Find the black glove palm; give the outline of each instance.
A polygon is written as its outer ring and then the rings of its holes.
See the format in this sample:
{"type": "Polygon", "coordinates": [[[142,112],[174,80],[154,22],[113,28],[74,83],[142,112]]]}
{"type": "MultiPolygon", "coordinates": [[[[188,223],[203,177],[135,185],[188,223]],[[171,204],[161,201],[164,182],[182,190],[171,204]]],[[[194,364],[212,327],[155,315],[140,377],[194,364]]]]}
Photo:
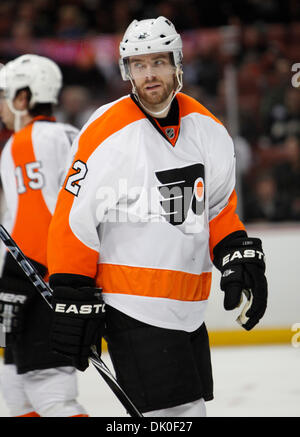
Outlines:
{"type": "Polygon", "coordinates": [[[95,345],[100,356],[101,353],[101,340],[104,332],[105,322],[105,313],[101,290],[88,287],[77,289],[70,287],[55,287],[52,300],[54,312],[53,324],[51,334],[51,345],[53,350],[71,358],[73,366],[82,371],[88,367],[88,358],[91,353],[91,346],[95,345]]]}
{"type": "Polygon", "coordinates": [[[265,275],[265,268],[264,255],[260,239],[243,237],[225,241],[217,246],[214,251],[214,264],[222,273],[221,281],[220,285],[225,294],[224,299],[224,307],[227,311],[238,307],[241,303],[242,299],[242,292],[246,295],[248,302],[237,320],[246,330],[252,329],[264,315],[267,304],[267,281],[265,275]]]}

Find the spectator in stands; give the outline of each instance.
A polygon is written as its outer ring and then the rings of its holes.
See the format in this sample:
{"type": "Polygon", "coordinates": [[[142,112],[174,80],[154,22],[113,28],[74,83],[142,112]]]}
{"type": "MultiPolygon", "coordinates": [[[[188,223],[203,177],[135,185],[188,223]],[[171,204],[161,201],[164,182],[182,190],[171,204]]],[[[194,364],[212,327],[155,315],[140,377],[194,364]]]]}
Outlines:
{"type": "Polygon", "coordinates": [[[81,12],[79,7],[71,4],[67,4],[60,7],[58,14],[58,18],[56,26],[56,33],[57,37],[62,38],[68,38],[73,39],[82,37],[86,32],[84,16],[81,12]]]}
{"type": "Polygon", "coordinates": [[[251,185],[248,189],[248,193],[244,200],[244,219],[246,222],[261,221],[268,221],[275,222],[290,219],[290,214],[289,199],[283,196],[279,193],[276,180],[271,172],[262,171],[251,184],[251,185]]]}
{"type": "Polygon", "coordinates": [[[296,135],[300,135],[300,89],[289,86],[286,90],[283,103],[274,105],[272,109],[267,127],[266,135],[270,138],[271,146],[281,146],[286,138],[296,135]]]}
{"type": "Polygon", "coordinates": [[[285,160],[274,168],[274,176],[277,182],[278,190],[282,198],[288,199],[290,206],[289,208],[290,212],[290,220],[300,220],[300,137],[294,136],[290,136],[285,140],[284,145],[286,156],[285,160]]]}
{"type": "Polygon", "coordinates": [[[61,122],[71,124],[80,129],[87,120],[92,113],[97,108],[92,105],[91,97],[89,91],[86,87],[78,86],[69,86],[64,88],[61,97],[61,104],[59,108],[55,114],[57,120],[61,122]]]}
{"type": "Polygon", "coordinates": [[[275,104],[272,108],[265,128],[264,135],[261,135],[258,142],[257,155],[260,165],[267,167],[276,166],[285,163],[290,162],[290,158],[291,150],[289,146],[290,138],[300,138],[300,90],[289,85],[286,89],[282,103],[275,104]]]}

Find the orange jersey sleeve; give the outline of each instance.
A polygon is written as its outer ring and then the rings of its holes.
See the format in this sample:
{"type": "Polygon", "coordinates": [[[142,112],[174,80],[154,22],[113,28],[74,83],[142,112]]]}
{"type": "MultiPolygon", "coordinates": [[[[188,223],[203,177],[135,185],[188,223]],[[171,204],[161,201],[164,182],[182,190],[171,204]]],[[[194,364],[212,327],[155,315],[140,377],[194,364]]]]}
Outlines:
{"type": "MultiPolygon", "coordinates": [[[[122,99],[87,123],[82,130],[77,143],[77,150],[74,154],[73,163],[69,170],[62,189],[59,194],[56,209],[49,229],[48,252],[48,257],[49,271],[50,275],[56,273],[65,273],[78,274],[94,278],[97,273],[97,266],[99,255],[99,249],[91,246],[82,238],[75,233],[70,224],[70,216],[72,209],[77,207],[73,204],[78,202],[78,193],[82,185],[87,185],[94,186],[94,181],[92,180],[87,163],[97,148],[111,136],[129,124],[145,117],[132,101],[129,97],[122,99]],[[81,180],[80,172],[84,176],[81,180]]],[[[102,166],[106,166],[105,161],[102,166]]],[[[98,172],[101,173],[101,167],[98,172]]]]}

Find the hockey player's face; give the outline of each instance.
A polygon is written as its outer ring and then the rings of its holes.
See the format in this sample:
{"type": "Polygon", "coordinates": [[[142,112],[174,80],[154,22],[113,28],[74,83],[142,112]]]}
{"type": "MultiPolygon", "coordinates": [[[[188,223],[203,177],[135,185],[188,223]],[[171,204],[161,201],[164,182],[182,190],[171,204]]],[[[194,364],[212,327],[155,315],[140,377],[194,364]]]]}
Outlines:
{"type": "Polygon", "coordinates": [[[12,112],[10,110],[8,106],[7,102],[4,97],[3,93],[1,90],[0,99],[0,117],[2,122],[8,130],[13,130],[14,124],[14,116],[12,112]]]}
{"type": "MultiPolygon", "coordinates": [[[[10,130],[14,130],[15,118],[14,114],[10,108],[4,96],[3,91],[0,91],[0,117],[2,121],[6,128],[10,130]]],[[[18,111],[23,111],[27,109],[28,104],[27,93],[25,90],[22,90],[17,93],[17,95],[12,102],[12,106],[18,111]]]]}
{"type": "Polygon", "coordinates": [[[164,103],[169,97],[172,92],[176,87],[175,68],[171,61],[169,53],[157,53],[153,54],[134,56],[130,58],[129,62],[131,75],[136,87],[140,99],[149,106],[155,107],[164,103]]]}

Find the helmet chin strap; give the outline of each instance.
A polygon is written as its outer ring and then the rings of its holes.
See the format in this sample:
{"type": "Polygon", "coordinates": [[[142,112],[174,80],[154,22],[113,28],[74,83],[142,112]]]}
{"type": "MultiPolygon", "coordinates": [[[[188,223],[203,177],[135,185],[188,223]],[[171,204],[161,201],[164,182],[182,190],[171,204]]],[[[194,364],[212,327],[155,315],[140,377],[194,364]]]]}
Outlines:
{"type": "Polygon", "coordinates": [[[7,104],[10,110],[14,115],[14,132],[16,132],[20,130],[22,128],[21,121],[22,116],[27,115],[28,113],[27,109],[23,110],[18,110],[15,108],[14,107],[12,101],[8,99],[6,99],[7,104]]]}
{"type": "Polygon", "coordinates": [[[167,104],[161,111],[155,112],[148,109],[141,101],[133,81],[130,75],[129,76],[130,81],[132,86],[132,91],[133,93],[136,97],[139,103],[143,108],[143,109],[151,115],[155,117],[156,117],[162,114],[169,109],[172,103],[172,102],[177,94],[182,88],[183,84],[182,79],[182,71],[181,69],[177,67],[176,70],[176,76],[178,85],[177,86],[176,90],[172,90],[171,92],[166,100],[170,100],[167,104]]]}

